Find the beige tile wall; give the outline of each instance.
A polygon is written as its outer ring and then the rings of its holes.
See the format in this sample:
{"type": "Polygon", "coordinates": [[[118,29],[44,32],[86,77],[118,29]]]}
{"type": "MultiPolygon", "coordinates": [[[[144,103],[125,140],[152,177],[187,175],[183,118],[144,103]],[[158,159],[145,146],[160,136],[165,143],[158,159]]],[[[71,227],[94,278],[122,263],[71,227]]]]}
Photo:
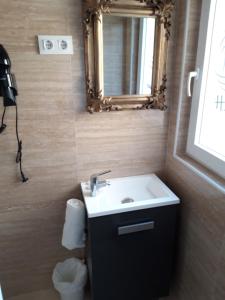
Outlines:
{"type": "MultiPolygon", "coordinates": [[[[175,124],[179,91],[181,64],[181,58],[183,47],[183,38],[185,6],[186,0],[179,0],[177,3],[177,13],[176,22],[177,26],[176,39],[176,50],[174,54],[174,71],[173,93],[171,94],[170,119],[168,146],[166,165],[167,182],[172,189],[179,195],[182,201],[179,229],[179,243],[177,264],[176,279],[173,284],[173,288],[170,300],[221,300],[225,299],[225,201],[225,195],[196,175],[173,157],[173,149],[175,130],[175,124]]],[[[185,72],[185,79],[189,71],[194,68],[201,6],[201,1],[190,0],[190,25],[188,39],[188,51],[186,59],[185,72]]],[[[190,107],[190,99],[186,99],[186,86],[183,86],[183,100],[181,120],[181,125],[179,133],[179,141],[185,140],[188,123],[190,107]]],[[[184,148],[184,144],[178,148],[179,152],[184,148]]]]}
{"type": "Polygon", "coordinates": [[[113,171],[110,176],[122,176],[156,172],[161,174],[164,166],[167,132],[167,114],[160,111],[117,112],[91,115],[85,112],[85,91],[81,7],[82,0],[0,0],[0,41],[7,49],[11,58],[19,89],[18,102],[19,106],[20,130],[24,145],[24,169],[31,180],[26,184],[19,183],[17,167],[14,162],[16,149],[15,128],[15,108],[8,109],[6,121],[8,125],[7,129],[0,137],[0,281],[7,297],[35,290],[47,288],[51,285],[51,272],[56,262],[73,255],[82,256],[83,251],[69,252],[61,247],[60,242],[64,216],[65,203],[68,198],[80,196],[79,181],[86,179],[94,172],[109,168],[113,171]],[[74,36],[74,56],[38,56],[36,37],[39,34],[66,34],[74,36]]]}

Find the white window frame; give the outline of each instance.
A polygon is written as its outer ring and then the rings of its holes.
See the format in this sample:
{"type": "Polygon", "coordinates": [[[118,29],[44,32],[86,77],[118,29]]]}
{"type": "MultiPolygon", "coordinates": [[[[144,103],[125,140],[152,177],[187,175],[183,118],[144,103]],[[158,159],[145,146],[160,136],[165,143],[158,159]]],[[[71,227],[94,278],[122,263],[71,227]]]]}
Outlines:
{"type": "Polygon", "coordinates": [[[1,289],[1,284],[0,286],[0,300],[3,300],[2,290],[1,289]]]}
{"type": "Polygon", "coordinates": [[[200,95],[204,92],[204,88],[206,81],[206,72],[201,71],[208,65],[209,59],[209,55],[210,47],[206,47],[208,39],[211,39],[212,34],[213,26],[211,26],[214,19],[214,13],[216,0],[204,0],[202,3],[202,11],[201,16],[199,36],[197,57],[196,64],[196,70],[198,70],[198,79],[194,83],[191,111],[190,118],[188,134],[187,145],[187,154],[204,165],[205,166],[224,178],[225,178],[225,162],[214,155],[208,151],[195,144],[198,122],[198,112],[203,104],[200,100],[201,99],[200,95]]]}

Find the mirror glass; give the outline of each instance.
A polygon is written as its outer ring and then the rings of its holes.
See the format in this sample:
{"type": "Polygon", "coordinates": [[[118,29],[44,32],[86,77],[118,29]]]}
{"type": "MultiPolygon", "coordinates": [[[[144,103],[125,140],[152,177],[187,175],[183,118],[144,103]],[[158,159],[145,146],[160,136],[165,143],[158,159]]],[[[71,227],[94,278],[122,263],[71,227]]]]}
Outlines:
{"type": "Polygon", "coordinates": [[[104,95],[107,96],[134,95],[142,95],[151,94],[154,48],[155,26],[155,17],[130,17],[103,15],[103,51],[104,55],[103,59],[104,65],[104,95]]]}

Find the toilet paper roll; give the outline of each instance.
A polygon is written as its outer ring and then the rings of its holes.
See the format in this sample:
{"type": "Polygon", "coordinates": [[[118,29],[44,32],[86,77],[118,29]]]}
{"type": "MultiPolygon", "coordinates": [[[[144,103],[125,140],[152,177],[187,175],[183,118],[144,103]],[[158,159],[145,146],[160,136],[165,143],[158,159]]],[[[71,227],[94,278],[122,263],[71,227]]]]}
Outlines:
{"type": "Polygon", "coordinates": [[[71,199],[67,201],[67,203],[66,212],[62,238],[62,245],[66,248],[70,250],[77,248],[81,248],[85,246],[85,210],[84,203],[81,201],[77,199],[71,199]]]}

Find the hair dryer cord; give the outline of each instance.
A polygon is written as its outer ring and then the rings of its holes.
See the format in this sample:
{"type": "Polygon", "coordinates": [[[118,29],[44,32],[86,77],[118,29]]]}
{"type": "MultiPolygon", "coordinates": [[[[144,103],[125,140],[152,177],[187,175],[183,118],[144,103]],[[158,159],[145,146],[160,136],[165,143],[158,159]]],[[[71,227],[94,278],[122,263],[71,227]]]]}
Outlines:
{"type": "Polygon", "coordinates": [[[0,134],[3,132],[6,127],[6,124],[4,124],[4,120],[6,109],[6,107],[4,107],[4,109],[2,117],[1,125],[0,130],[0,134]]]}
{"type": "MultiPolygon", "coordinates": [[[[27,176],[26,178],[22,170],[22,140],[19,139],[18,126],[18,117],[17,104],[16,106],[16,135],[18,146],[17,154],[16,159],[16,163],[19,163],[20,171],[22,182],[24,182],[28,181],[28,180],[27,176]]],[[[0,131],[0,135],[3,132],[6,127],[6,124],[4,124],[4,119],[6,111],[6,107],[4,107],[4,109],[1,122],[0,131]]]]}
{"type": "Polygon", "coordinates": [[[16,163],[19,163],[20,171],[22,182],[24,182],[28,181],[28,178],[26,177],[25,176],[22,169],[22,140],[19,139],[18,126],[18,112],[17,103],[16,105],[16,135],[18,146],[17,154],[16,159],[16,163]]]}

